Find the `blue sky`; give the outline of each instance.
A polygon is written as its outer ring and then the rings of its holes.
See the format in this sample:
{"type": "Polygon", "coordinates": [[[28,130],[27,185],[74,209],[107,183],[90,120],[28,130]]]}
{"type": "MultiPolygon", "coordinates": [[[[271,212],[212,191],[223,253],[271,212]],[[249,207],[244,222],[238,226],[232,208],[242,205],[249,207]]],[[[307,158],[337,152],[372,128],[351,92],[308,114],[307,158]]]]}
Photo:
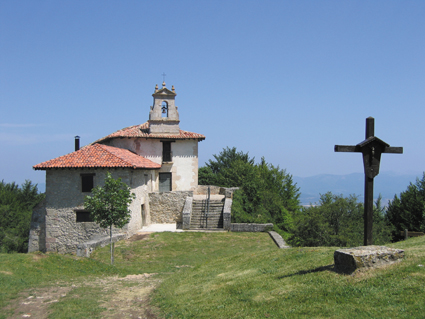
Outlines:
{"type": "Polygon", "coordinates": [[[2,0],[0,4],[0,155],[1,179],[22,183],[26,178],[38,183],[44,183],[44,172],[31,170],[33,165],[74,151],[74,135],[80,135],[82,146],[124,127],[142,123],[147,120],[155,84],[161,85],[163,71],[168,88],[175,85],[182,129],[207,135],[199,148],[200,166],[228,145],[286,169],[292,175],[304,177],[320,174],[346,174],[363,171],[361,154],[333,153],[334,144],[357,144],[364,139],[365,119],[370,116],[375,117],[375,135],[392,146],[404,146],[404,155],[383,154],[380,171],[391,171],[398,174],[421,174],[425,169],[425,1],[202,1],[14,1],[2,0]]]}

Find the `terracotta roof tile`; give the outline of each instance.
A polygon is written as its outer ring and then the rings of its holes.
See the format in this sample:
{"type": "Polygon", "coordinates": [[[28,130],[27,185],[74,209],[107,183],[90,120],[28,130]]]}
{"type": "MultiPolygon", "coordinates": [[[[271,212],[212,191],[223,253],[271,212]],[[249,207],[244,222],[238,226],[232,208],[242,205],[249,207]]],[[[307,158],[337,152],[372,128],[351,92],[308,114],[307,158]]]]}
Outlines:
{"type": "Polygon", "coordinates": [[[137,168],[156,169],[161,167],[161,165],[153,162],[128,150],[99,144],[92,144],[72,153],[45,162],[32,166],[36,170],[43,170],[57,168],[132,168],[136,169],[137,168]]]}
{"type": "Polygon", "coordinates": [[[188,131],[180,130],[179,134],[153,134],[149,133],[149,123],[145,121],[145,123],[124,128],[106,136],[94,142],[95,143],[100,143],[113,138],[121,138],[128,137],[126,138],[137,137],[149,138],[162,139],[196,139],[199,141],[205,140],[205,136],[201,134],[189,132],[188,131]]]}

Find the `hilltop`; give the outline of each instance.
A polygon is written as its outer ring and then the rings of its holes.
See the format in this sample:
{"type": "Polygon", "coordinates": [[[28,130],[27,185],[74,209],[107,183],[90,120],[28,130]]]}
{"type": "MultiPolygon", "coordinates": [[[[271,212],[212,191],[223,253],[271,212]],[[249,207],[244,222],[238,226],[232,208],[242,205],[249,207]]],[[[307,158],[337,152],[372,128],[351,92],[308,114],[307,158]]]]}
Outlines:
{"type": "Polygon", "coordinates": [[[201,233],[197,232],[169,233],[141,235],[117,243],[115,265],[110,267],[108,246],[96,251],[91,259],[69,255],[45,254],[0,254],[0,318],[16,317],[53,318],[120,318],[124,317],[169,318],[336,318],[351,317],[354,312],[358,318],[396,317],[400,318],[421,317],[425,310],[425,305],[421,297],[425,292],[425,238],[414,238],[387,246],[405,249],[406,258],[401,262],[388,267],[349,275],[337,274],[333,269],[333,253],[336,247],[302,247],[286,249],[278,249],[267,233],[201,233]]]}

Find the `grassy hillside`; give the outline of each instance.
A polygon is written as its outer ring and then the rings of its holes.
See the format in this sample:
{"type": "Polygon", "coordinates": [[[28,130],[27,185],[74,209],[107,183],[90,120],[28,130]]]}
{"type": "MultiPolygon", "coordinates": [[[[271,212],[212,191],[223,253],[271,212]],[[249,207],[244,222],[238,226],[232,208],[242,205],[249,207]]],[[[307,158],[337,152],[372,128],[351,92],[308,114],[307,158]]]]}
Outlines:
{"type": "Polygon", "coordinates": [[[142,313],[145,317],[176,318],[338,318],[355,316],[359,318],[395,318],[422,317],[425,312],[425,238],[417,238],[387,246],[405,249],[407,257],[402,262],[382,269],[358,273],[351,276],[338,274],[333,271],[333,253],[336,248],[293,248],[279,251],[267,234],[259,233],[159,233],[148,236],[141,236],[116,244],[115,267],[109,266],[108,247],[96,251],[91,259],[87,259],[53,254],[0,254],[0,318],[26,314],[25,301],[38,299],[43,300],[38,308],[28,308],[40,318],[42,314],[51,318],[103,318],[136,317],[142,313]],[[46,291],[50,292],[50,299],[42,299],[46,291]]]}

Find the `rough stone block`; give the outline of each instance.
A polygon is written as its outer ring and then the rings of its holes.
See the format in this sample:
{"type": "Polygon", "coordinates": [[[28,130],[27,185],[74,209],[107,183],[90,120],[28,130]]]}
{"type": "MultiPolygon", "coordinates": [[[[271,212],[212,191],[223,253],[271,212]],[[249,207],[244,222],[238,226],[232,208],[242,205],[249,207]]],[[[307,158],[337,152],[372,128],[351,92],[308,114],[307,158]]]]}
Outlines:
{"type": "Polygon", "coordinates": [[[372,245],[370,246],[363,246],[352,248],[336,250],[334,253],[335,270],[338,272],[346,273],[350,274],[360,268],[374,268],[386,265],[388,265],[401,260],[404,256],[404,250],[390,248],[383,246],[376,246],[372,245]]]}

